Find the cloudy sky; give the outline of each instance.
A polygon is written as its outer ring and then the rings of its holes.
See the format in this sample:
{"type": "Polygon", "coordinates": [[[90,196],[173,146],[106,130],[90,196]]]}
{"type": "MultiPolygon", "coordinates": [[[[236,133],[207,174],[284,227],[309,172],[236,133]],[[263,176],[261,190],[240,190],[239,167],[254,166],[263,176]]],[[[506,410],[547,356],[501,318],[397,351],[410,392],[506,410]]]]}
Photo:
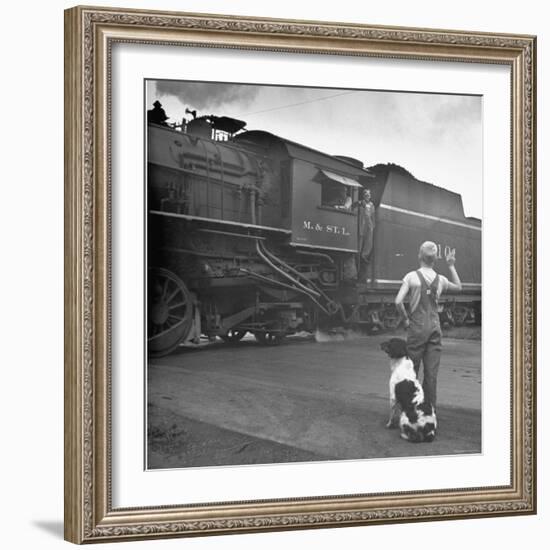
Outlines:
{"type": "Polygon", "coordinates": [[[482,150],[481,97],[475,96],[447,95],[324,88],[311,88],[169,81],[148,81],[147,86],[147,109],[158,98],[162,103],[170,122],[180,122],[188,108],[197,110],[198,115],[211,114],[228,116],[246,121],[248,130],[264,130],[330,154],[340,154],[359,158],[366,166],[390,162],[403,166],[417,178],[462,194],[466,216],[482,217],[482,150]]]}

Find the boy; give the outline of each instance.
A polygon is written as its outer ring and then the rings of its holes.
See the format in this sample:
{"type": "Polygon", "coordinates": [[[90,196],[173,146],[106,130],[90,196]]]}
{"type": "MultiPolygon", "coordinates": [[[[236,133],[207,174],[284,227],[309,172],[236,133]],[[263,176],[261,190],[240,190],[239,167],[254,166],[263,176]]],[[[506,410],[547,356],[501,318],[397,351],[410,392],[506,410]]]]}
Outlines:
{"type": "Polygon", "coordinates": [[[461,281],[455,268],[455,250],[451,251],[446,257],[451,276],[451,282],[444,276],[436,273],[434,267],[438,251],[436,244],[430,241],[426,241],[421,245],[418,256],[420,268],[405,275],[402,285],[395,299],[396,307],[403,318],[405,326],[408,330],[407,339],[408,352],[418,377],[420,363],[423,362],[423,388],[426,400],[430,402],[435,410],[436,402],[436,389],[437,377],[441,354],[441,331],[438,308],[438,299],[442,293],[449,290],[456,291],[462,291],[461,281]],[[404,300],[409,297],[410,318],[404,306],[404,300]]]}

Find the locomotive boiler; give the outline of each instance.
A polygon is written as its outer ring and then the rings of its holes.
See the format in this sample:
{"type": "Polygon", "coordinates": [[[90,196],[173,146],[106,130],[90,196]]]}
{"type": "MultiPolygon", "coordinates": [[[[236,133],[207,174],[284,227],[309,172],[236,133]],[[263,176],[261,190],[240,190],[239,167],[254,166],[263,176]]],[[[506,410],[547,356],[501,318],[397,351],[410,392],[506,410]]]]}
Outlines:
{"type": "MultiPolygon", "coordinates": [[[[234,342],[251,332],[261,344],[276,344],[291,333],[342,326],[378,330],[396,327],[398,319],[393,301],[404,274],[416,267],[418,245],[429,239],[437,243],[442,258],[449,250],[456,249],[464,292],[442,296],[441,319],[454,325],[479,320],[481,301],[481,220],[465,217],[460,195],[416,179],[402,167],[390,164],[367,167],[351,157],[330,155],[264,131],[244,131],[245,122],[227,117],[207,116],[195,118],[176,129],[162,124],[148,123],[147,154],[148,351],[153,357],[169,353],[183,342],[196,341],[202,336],[234,342]],[[361,221],[361,194],[365,188],[371,193],[375,221],[371,250],[364,254],[365,228],[361,221]]],[[[448,276],[446,263],[440,262],[436,269],[448,276]]]]}

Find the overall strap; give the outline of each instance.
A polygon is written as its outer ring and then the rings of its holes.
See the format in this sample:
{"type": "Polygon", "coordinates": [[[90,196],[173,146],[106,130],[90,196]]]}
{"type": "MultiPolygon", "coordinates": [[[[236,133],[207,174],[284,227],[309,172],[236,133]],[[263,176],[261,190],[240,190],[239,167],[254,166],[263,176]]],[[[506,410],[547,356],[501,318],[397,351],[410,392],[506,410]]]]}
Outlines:
{"type": "Polygon", "coordinates": [[[422,290],[425,290],[429,288],[427,282],[422,273],[420,270],[417,270],[416,273],[420,281],[422,290]]]}
{"type": "Polygon", "coordinates": [[[436,275],[430,286],[431,291],[436,295],[439,288],[439,274],[436,273],[436,275]]]}
{"type": "Polygon", "coordinates": [[[421,271],[417,270],[416,272],[421,284],[421,291],[422,289],[421,295],[425,294],[430,297],[431,301],[435,304],[437,304],[437,294],[439,286],[439,276],[437,273],[434,279],[429,286],[427,282],[421,271]]]}
{"type": "Polygon", "coordinates": [[[439,303],[438,302],[439,281],[439,274],[436,274],[436,275],[430,286],[431,294],[432,297],[435,304],[439,303]]]}

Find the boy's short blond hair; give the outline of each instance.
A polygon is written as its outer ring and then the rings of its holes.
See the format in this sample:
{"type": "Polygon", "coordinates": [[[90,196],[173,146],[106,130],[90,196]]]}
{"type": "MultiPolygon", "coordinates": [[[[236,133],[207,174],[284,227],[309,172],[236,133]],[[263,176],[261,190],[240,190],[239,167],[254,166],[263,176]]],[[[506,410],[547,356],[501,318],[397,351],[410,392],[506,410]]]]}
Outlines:
{"type": "Polygon", "coordinates": [[[421,261],[429,266],[433,266],[437,258],[438,250],[437,246],[434,242],[430,241],[425,241],[420,247],[418,256],[420,261],[421,261]]]}

